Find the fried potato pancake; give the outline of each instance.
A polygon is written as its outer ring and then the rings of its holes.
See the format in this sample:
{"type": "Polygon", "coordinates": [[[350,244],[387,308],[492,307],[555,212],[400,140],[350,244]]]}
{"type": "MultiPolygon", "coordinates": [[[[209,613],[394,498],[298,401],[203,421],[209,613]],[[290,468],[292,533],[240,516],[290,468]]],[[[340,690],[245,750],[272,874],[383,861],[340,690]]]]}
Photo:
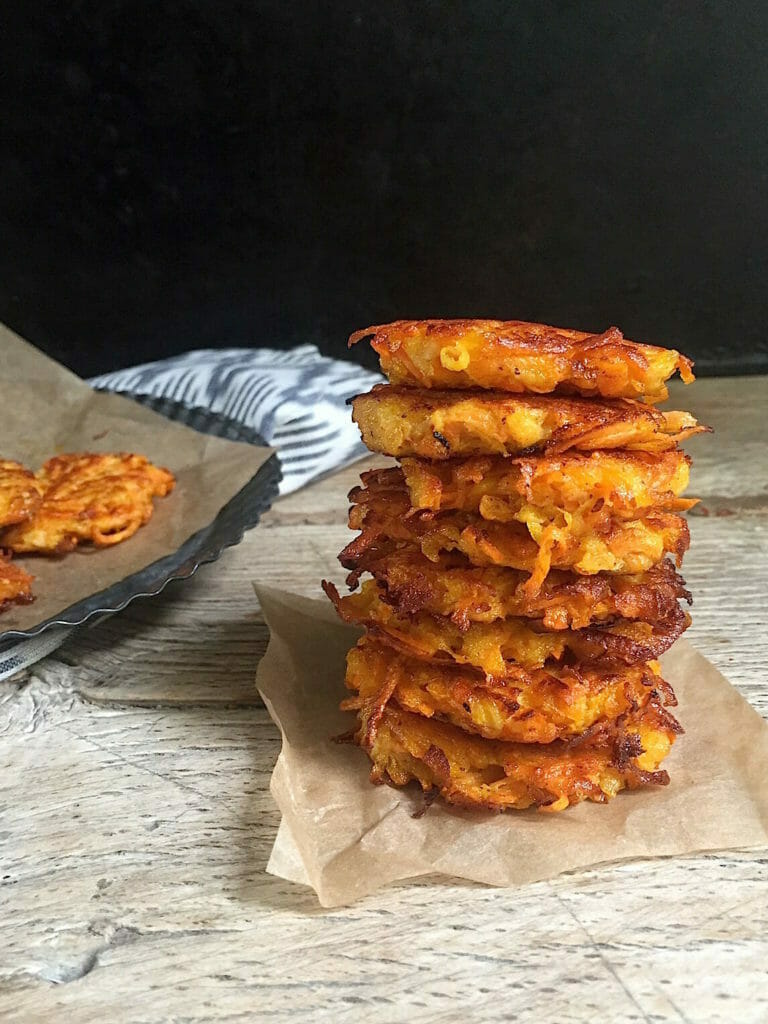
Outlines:
{"type": "Polygon", "coordinates": [[[418,387],[459,389],[478,387],[524,393],[549,394],[555,392],[614,398],[636,398],[656,403],[669,397],[665,381],[678,370],[685,383],[693,381],[692,362],[677,351],[628,341],[615,326],[597,334],[519,321],[471,320],[403,320],[354,332],[349,339],[350,346],[369,335],[383,371],[392,383],[418,387]]]}
{"type": "Polygon", "coordinates": [[[19,463],[11,460],[0,459],[0,528],[26,521],[36,510],[41,502],[40,492],[34,474],[19,463]]]}
{"type": "Polygon", "coordinates": [[[629,400],[601,401],[559,397],[513,396],[499,392],[470,392],[430,391],[381,384],[352,400],[353,417],[369,450],[395,457],[417,457],[436,460],[479,455],[522,455],[537,449],[555,454],[566,450],[626,449],[653,452],[670,450],[687,437],[707,430],[690,413],[660,410],[629,400]]]}
{"type": "Polygon", "coordinates": [[[567,513],[587,520],[584,529],[599,529],[599,524],[610,518],[633,519],[652,508],[657,511],[684,511],[696,504],[696,500],[678,497],[688,484],[690,459],[684,452],[677,450],[654,455],[636,452],[592,452],[528,458],[481,457],[437,463],[419,459],[402,459],[402,469],[372,470],[362,475],[363,484],[399,490],[406,485],[412,507],[436,511],[451,509],[480,513],[483,518],[498,521],[526,521],[526,509],[533,507],[552,519],[567,513]]]}
{"type": "Polygon", "coordinates": [[[649,785],[666,785],[670,781],[666,771],[658,769],[682,729],[672,715],[654,700],[641,709],[621,717],[615,724],[588,734],[582,742],[562,740],[542,745],[494,741],[468,734],[452,725],[407,712],[393,702],[362,711],[356,741],[367,752],[372,762],[371,782],[403,786],[415,779],[425,791],[441,795],[447,802],[469,808],[496,810],[523,809],[533,806],[555,812],[585,800],[603,803],[625,788],[634,789],[649,785]]]}
{"type": "Polygon", "coordinates": [[[6,610],[9,605],[14,603],[21,604],[27,604],[34,600],[31,588],[34,577],[8,559],[0,555],[0,612],[6,610]]]}
{"type": "Polygon", "coordinates": [[[489,679],[507,680],[512,665],[530,669],[539,668],[552,661],[583,662],[623,662],[631,664],[653,660],[665,652],[690,624],[690,617],[678,606],[664,622],[652,624],[636,620],[619,620],[608,625],[577,630],[545,631],[534,619],[506,618],[487,623],[471,623],[466,630],[460,630],[448,617],[438,617],[422,612],[406,616],[385,601],[386,591],[373,580],[365,582],[359,592],[342,598],[333,584],[323,581],[323,588],[334,604],[340,617],[346,622],[364,626],[380,641],[411,657],[437,663],[454,662],[481,670],[489,679]]]}
{"type": "Polygon", "coordinates": [[[36,478],[42,493],[41,505],[30,519],[6,530],[0,536],[0,546],[19,553],[60,554],[74,549],[79,543],[89,542],[98,547],[110,546],[127,539],[151,518],[153,511],[153,497],[167,495],[174,486],[174,477],[169,471],[155,466],[142,455],[124,454],[68,454],[55,457],[46,462],[36,478]]]}
{"type": "Polygon", "coordinates": [[[362,555],[348,581],[354,588],[361,572],[370,572],[383,587],[387,601],[405,616],[421,612],[448,617],[461,630],[466,630],[471,622],[488,622],[512,616],[538,619],[547,630],[578,629],[617,618],[638,619],[653,623],[669,619],[681,599],[691,600],[684,581],[666,559],[643,574],[579,576],[556,570],[550,572],[537,594],[529,595],[524,585],[529,577],[527,573],[503,567],[472,567],[462,555],[441,553],[434,562],[426,558],[417,547],[384,544],[381,548],[372,547],[362,555]]]}
{"type": "Polygon", "coordinates": [[[354,570],[365,551],[383,538],[417,545],[434,562],[443,551],[460,551],[476,566],[496,565],[525,570],[532,575],[525,587],[529,596],[537,593],[551,568],[571,569],[584,576],[602,572],[635,574],[647,571],[669,553],[674,554],[679,566],[691,539],[686,521],[675,513],[651,512],[638,519],[626,521],[613,520],[603,525],[602,532],[578,533],[579,524],[548,522],[535,510],[527,516],[525,524],[488,521],[475,514],[455,511],[435,512],[411,509],[408,492],[369,487],[355,489],[349,494],[353,504],[349,514],[349,528],[363,531],[339,555],[343,567],[354,570]]]}
{"type": "Polygon", "coordinates": [[[580,735],[599,723],[613,721],[621,715],[641,707],[663,692],[667,703],[676,703],[671,687],[660,678],[656,663],[605,669],[592,665],[532,670],[517,669],[504,683],[489,681],[461,667],[439,666],[408,658],[381,644],[364,637],[347,655],[346,686],[358,695],[342,703],[342,710],[358,710],[375,707],[392,698],[403,709],[422,716],[439,719],[486,738],[527,743],[548,743],[557,739],[580,735]]]}

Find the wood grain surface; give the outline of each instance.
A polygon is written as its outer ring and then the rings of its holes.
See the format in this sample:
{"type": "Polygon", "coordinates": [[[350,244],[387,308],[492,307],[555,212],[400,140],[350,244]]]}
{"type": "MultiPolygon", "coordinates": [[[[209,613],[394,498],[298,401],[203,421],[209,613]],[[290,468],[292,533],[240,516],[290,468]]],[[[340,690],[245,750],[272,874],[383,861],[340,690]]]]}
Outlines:
{"type": "MultiPolygon", "coordinates": [[[[253,579],[316,595],[321,575],[342,576],[334,557],[345,541],[346,493],[365,464],[361,462],[279,502],[243,543],[192,579],[82,632],[33,670],[0,685],[3,800],[0,815],[0,1020],[7,1022],[316,1022],[514,1022],[548,1024],[645,1022],[763,1024],[768,1020],[768,852],[737,852],[631,863],[571,874],[514,891],[494,890],[445,879],[428,879],[387,889],[350,908],[322,912],[311,892],[264,874],[279,818],[269,794],[269,778],[279,747],[279,734],[254,694],[253,676],[268,639],[251,587],[253,579]]],[[[691,492],[702,496],[702,506],[690,515],[693,542],[684,571],[695,598],[691,639],[767,717],[768,452],[767,377],[702,380],[673,398],[717,429],[687,446],[696,459],[691,492]]]]}

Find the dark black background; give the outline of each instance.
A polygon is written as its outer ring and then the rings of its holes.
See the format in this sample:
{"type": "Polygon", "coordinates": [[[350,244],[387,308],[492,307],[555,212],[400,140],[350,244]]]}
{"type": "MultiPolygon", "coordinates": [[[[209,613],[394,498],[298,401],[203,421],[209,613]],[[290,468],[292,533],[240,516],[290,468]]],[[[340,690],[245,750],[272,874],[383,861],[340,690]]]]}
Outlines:
{"type": "Polygon", "coordinates": [[[0,315],[9,325],[84,375],[197,346],[315,343],[341,355],[346,334],[356,327],[397,317],[477,315],[534,319],[599,331],[616,322],[630,338],[683,348],[704,372],[768,369],[764,297],[768,267],[768,76],[765,56],[768,8],[765,3],[402,2],[300,2],[63,0],[6,5],[2,37],[4,78],[0,206],[0,315]]]}

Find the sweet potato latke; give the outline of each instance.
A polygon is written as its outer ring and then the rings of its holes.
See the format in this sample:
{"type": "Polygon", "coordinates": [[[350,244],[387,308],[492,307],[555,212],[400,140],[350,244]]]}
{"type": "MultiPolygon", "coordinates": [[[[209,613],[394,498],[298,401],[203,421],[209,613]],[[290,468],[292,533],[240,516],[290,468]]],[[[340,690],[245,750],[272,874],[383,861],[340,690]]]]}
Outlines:
{"type": "Polygon", "coordinates": [[[633,400],[593,401],[576,398],[548,398],[528,395],[514,396],[500,392],[469,392],[433,391],[377,384],[371,392],[353,398],[353,417],[361,432],[364,443],[370,450],[395,457],[411,456],[437,460],[476,455],[521,455],[536,449],[556,453],[570,449],[587,450],[620,448],[652,452],[669,450],[685,438],[705,430],[690,413],[658,410],[633,400]]]}
{"type": "Polygon", "coordinates": [[[171,472],[153,465],[143,456],[132,454],[70,454],[55,457],[47,461],[35,478],[42,495],[39,507],[27,520],[5,530],[0,535],[0,546],[17,553],[60,554],[74,549],[79,543],[89,542],[98,547],[111,546],[127,539],[152,517],[154,497],[167,495],[175,484],[171,472]]]}
{"type": "Polygon", "coordinates": [[[639,398],[650,402],[661,401],[669,396],[665,382],[677,369],[686,384],[694,379],[691,361],[676,351],[627,341],[615,326],[598,335],[519,321],[471,320],[403,320],[354,332],[349,339],[350,346],[369,335],[380,360],[382,370],[393,384],[432,388],[460,389],[477,387],[542,394],[567,393],[614,398],[639,398]]]}
{"type": "Polygon", "coordinates": [[[439,512],[412,510],[407,492],[370,486],[351,491],[350,528],[363,532],[341,552],[339,558],[345,568],[356,570],[359,557],[373,544],[388,539],[417,545],[428,558],[436,560],[442,551],[459,551],[477,566],[499,565],[527,571],[532,575],[526,586],[529,595],[537,594],[550,568],[571,568],[583,575],[605,572],[634,574],[646,572],[671,552],[679,561],[690,543],[687,522],[675,513],[651,512],[637,519],[625,521],[611,519],[599,532],[580,532],[581,520],[551,521],[537,509],[527,509],[525,522],[499,522],[486,520],[476,514],[455,511],[439,512]]]}
{"type": "Polygon", "coordinates": [[[34,578],[23,569],[0,554],[0,613],[12,604],[29,604],[33,599],[31,587],[34,578]]]}
{"type": "Polygon", "coordinates": [[[15,461],[0,459],[0,528],[22,522],[35,512],[41,501],[39,489],[33,473],[15,461]]]}
{"type": "Polygon", "coordinates": [[[635,620],[620,620],[608,625],[577,630],[546,631],[534,620],[510,617],[488,623],[472,623],[462,631],[448,617],[438,617],[422,612],[405,616],[385,601],[386,592],[373,580],[368,580],[358,593],[341,598],[334,586],[324,581],[323,587],[344,621],[366,627],[370,635],[409,656],[437,663],[453,662],[478,668],[490,679],[506,679],[512,665],[530,669],[542,667],[549,662],[622,662],[630,664],[652,660],[661,656],[690,624],[690,617],[677,605],[668,619],[655,625],[635,620]]]}
{"type": "Polygon", "coordinates": [[[516,669],[500,684],[462,667],[436,666],[403,656],[387,646],[364,637],[347,655],[346,686],[358,695],[342,703],[342,709],[357,711],[378,707],[391,698],[405,711],[445,721],[485,738],[528,743],[548,743],[560,738],[580,736],[599,723],[611,721],[664,695],[669,703],[675,703],[671,688],[659,677],[657,664],[626,666],[619,669],[584,666],[532,670],[516,669]]]}
{"type": "Polygon", "coordinates": [[[634,789],[649,785],[665,785],[670,781],[666,771],[658,770],[682,727],[660,703],[652,699],[643,709],[620,716],[616,721],[587,734],[583,740],[562,741],[539,745],[494,741],[471,735],[454,726],[405,711],[393,702],[365,707],[361,712],[356,742],[367,751],[373,763],[371,782],[402,786],[415,779],[425,791],[435,791],[450,803],[470,808],[484,808],[498,811],[536,806],[555,812],[585,800],[604,803],[625,788],[634,789]]]}
{"type": "Polygon", "coordinates": [[[685,511],[697,501],[678,497],[688,485],[690,458],[680,450],[652,455],[638,452],[593,452],[511,459],[497,456],[481,457],[437,463],[408,458],[402,460],[402,469],[380,470],[362,474],[365,485],[377,481],[399,488],[406,484],[413,507],[437,511],[447,509],[478,512],[486,519],[506,521],[516,518],[524,506],[534,506],[552,518],[563,511],[589,518],[597,525],[611,516],[630,520],[652,507],[659,511],[685,511]]]}
{"type": "Polygon", "coordinates": [[[446,616],[461,630],[466,630],[471,622],[490,622],[510,616],[539,619],[547,630],[578,629],[619,618],[643,620],[654,624],[670,619],[678,605],[678,599],[691,600],[684,582],[667,559],[640,575],[608,575],[579,576],[556,570],[551,570],[537,594],[529,595],[524,585],[529,578],[527,573],[508,568],[474,567],[461,555],[441,553],[434,562],[425,557],[418,548],[410,545],[399,547],[386,542],[362,553],[348,581],[354,587],[361,573],[370,572],[383,588],[386,601],[403,614],[410,615],[423,611],[433,615],[446,616]]]}

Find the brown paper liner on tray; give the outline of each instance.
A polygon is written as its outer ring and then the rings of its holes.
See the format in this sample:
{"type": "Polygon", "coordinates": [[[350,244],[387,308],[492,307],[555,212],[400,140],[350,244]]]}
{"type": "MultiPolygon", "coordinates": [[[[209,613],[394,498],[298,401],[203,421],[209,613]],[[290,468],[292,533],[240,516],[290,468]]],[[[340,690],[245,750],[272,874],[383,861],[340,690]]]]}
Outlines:
{"type": "Polygon", "coordinates": [[[0,632],[29,630],[82,600],[100,592],[173,552],[193,535],[213,521],[223,506],[247,484],[272,454],[272,449],[211,436],[174,422],[123,396],[95,392],[88,384],[0,324],[0,407],[6,412],[0,432],[0,455],[36,470],[51,456],[69,452],[136,452],[173,471],[177,484],[171,495],[155,501],[152,519],[126,542],[101,550],[81,548],[63,558],[19,557],[16,561],[35,577],[33,604],[13,606],[0,616],[0,632]]]}
{"type": "Polygon", "coordinates": [[[685,728],[664,765],[671,777],[670,786],[622,793],[606,805],[584,803],[553,816],[531,810],[500,815],[454,809],[436,801],[422,818],[412,817],[425,803],[417,787],[401,790],[369,784],[369,759],[357,747],[333,743],[331,738],[349,730],[355,719],[337,709],[344,695],[344,658],[359,632],[339,622],[329,604],[271,588],[255,587],[272,636],[258,670],[257,686],[272,717],[282,731],[283,743],[270,786],[283,818],[267,869],[272,874],[311,886],[325,908],[348,904],[391,882],[425,874],[442,874],[507,888],[550,878],[562,872],[613,861],[768,845],[768,725],[717,669],[683,639],[662,659],[664,674],[676,691],[680,704],[675,713],[685,728]]]}

